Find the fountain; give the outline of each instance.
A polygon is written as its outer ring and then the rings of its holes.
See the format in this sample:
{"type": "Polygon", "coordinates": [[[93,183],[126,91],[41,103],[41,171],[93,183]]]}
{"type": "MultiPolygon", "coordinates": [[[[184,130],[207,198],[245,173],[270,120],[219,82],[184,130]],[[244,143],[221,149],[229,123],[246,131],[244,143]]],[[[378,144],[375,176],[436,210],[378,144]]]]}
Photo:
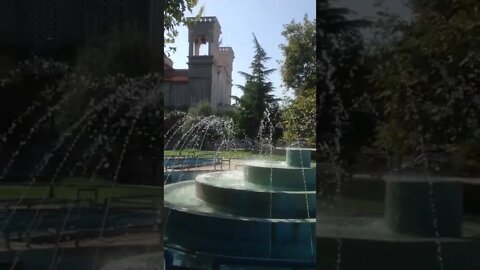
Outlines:
{"type": "Polygon", "coordinates": [[[478,221],[472,220],[463,216],[463,186],[468,183],[473,185],[474,180],[465,178],[443,177],[424,175],[389,174],[384,176],[385,188],[384,216],[360,217],[325,217],[318,215],[317,230],[317,255],[319,269],[460,269],[467,270],[480,269],[480,261],[477,256],[480,252],[480,228],[478,221]]]}
{"type": "Polygon", "coordinates": [[[115,261],[122,257],[149,252],[151,248],[160,249],[159,225],[161,216],[161,184],[154,176],[158,163],[152,164],[152,173],[147,173],[136,161],[145,162],[146,150],[139,150],[143,145],[155,151],[161,136],[161,129],[151,121],[162,121],[158,112],[162,105],[159,91],[151,91],[158,86],[158,76],[153,74],[132,78],[121,75],[103,76],[82,76],[66,65],[35,57],[31,62],[27,61],[9,75],[1,78],[1,90],[37,89],[38,95],[31,105],[18,103],[12,98],[13,108],[19,106],[19,110],[3,120],[0,132],[0,183],[3,190],[0,203],[0,269],[88,269],[97,270],[108,262],[115,261]],[[104,95],[95,97],[87,92],[102,88],[104,95]],[[83,101],[78,101],[79,95],[83,101]]]}
{"type": "Polygon", "coordinates": [[[248,162],[241,171],[216,172],[199,175],[193,180],[166,185],[164,192],[165,221],[164,246],[167,251],[173,252],[175,261],[179,261],[183,265],[199,265],[211,270],[214,264],[218,266],[220,259],[227,266],[229,260],[237,263],[261,264],[269,260],[271,266],[273,261],[284,267],[289,263],[315,269],[315,245],[314,236],[316,208],[315,175],[315,168],[311,166],[310,150],[289,147],[286,151],[286,161],[275,161],[257,160],[248,162]]]}

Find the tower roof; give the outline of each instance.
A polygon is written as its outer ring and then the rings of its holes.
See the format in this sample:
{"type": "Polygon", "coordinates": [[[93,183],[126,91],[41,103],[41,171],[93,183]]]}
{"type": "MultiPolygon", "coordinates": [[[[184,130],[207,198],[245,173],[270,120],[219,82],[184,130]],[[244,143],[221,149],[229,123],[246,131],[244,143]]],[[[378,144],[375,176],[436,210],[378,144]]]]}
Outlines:
{"type": "Polygon", "coordinates": [[[218,40],[221,33],[221,26],[218,21],[218,19],[214,16],[207,17],[187,17],[187,24],[189,31],[189,42],[194,42],[197,37],[201,36],[205,37],[205,42],[213,42],[218,43],[218,40]]]}
{"type": "Polygon", "coordinates": [[[219,47],[219,50],[220,54],[226,54],[231,55],[232,58],[236,58],[234,56],[234,52],[232,48],[233,47],[219,47]]]}
{"type": "Polygon", "coordinates": [[[213,16],[207,16],[205,17],[188,17],[186,18],[188,23],[193,23],[210,24],[219,24],[217,17],[213,16]]]}

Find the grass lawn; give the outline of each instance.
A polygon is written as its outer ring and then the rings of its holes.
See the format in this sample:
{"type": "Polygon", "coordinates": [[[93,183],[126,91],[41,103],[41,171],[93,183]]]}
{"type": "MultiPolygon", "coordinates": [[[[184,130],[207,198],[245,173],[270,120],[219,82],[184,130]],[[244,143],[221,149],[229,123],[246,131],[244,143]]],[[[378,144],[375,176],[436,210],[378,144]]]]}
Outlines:
{"type": "MultiPolygon", "coordinates": [[[[54,186],[54,198],[59,199],[75,199],[77,196],[77,188],[83,188],[85,189],[92,188],[96,190],[98,196],[97,203],[101,203],[108,198],[115,198],[133,196],[155,196],[158,198],[140,199],[136,199],[139,201],[149,200],[151,202],[160,201],[160,198],[163,197],[163,192],[161,187],[130,186],[116,185],[111,188],[111,183],[105,181],[97,180],[92,182],[86,181],[82,181],[82,179],[74,178],[76,179],[69,179],[54,186]]],[[[18,199],[22,197],[26,199],[43,199],[49,197],[49,188],[47,184],[43,185],[33,185],[29,187],[28,184],[22,185],[8,184],[10,185],[0,185],[0,200],[18,199]]],[[[82,199],[94,199],[94,195],[95,191],[86,190],[81,192],[79,197],[82,199]]]]}
{"type": "MultiPolygon", "coordinates": [[[[223,158],[249,159],[269,159],[279,161],[285,160],[285,155],[275,155],[275,154],[271,156],[262,154],[261,156],[258,152],[254,152],[242,150],[243,151],[238,151],[222,151],[218,152],[219,156],[223,158]]],[[[195,149],[184,149],[180,151],[178,150],[165,150],[164,153],[165,156],[175,156],[179,155],[192,156],[198,156],[207,155],[205,157],[212,156],[217,152],[213,151],[207,151],[195,149]]]]}

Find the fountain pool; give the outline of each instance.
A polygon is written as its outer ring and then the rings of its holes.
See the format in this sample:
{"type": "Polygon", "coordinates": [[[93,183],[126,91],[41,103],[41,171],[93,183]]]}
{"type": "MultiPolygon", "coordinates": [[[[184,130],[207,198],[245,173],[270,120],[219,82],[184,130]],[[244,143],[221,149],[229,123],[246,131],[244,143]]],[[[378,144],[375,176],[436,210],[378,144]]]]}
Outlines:
{"type": "Polygon", "coordinates": [[[216,172],[199,175],[194,180],[165,185],[164,198],[165,215],[164,246],[175,254],[174,260],[177,264],[202,266],[209,270],[219,258],[227,265],[231,262],[240,263],[255,260],[264,262],[270,260],[271,262],[290,261],[303,262],[304,267],[308,265],[314,268],[316,256],[314,239],[316,210],[315,167],[311,167],[310,151],[298,148],[286,149],[286,160],[282,162],[266,161],[251,161],[244,166],[242,171],[216,172]]]}
{"type": "Polygon", "coordinates": [[[462,211],[463,195],[463,185],[470,180],[460,178],[427,176],[423,175],[385,175],[385,208],[383,217],[375,216],[340,216],[330,217],[317,215],[317,263],[318,269],[388,269],[469,270],[480,269],[480,260],[478,256],[480,252],[480,225],[478,221],[464,216],[462,211]]]}

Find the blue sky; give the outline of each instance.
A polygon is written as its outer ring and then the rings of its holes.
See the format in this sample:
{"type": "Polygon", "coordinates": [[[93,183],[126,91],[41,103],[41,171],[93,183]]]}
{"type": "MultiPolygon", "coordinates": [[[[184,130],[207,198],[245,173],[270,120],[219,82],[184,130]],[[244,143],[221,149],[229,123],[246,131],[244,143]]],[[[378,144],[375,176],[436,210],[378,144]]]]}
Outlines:
{"type": "MultiPolygon", "coordinates": [[[[222,28],[222,46],[229,46],[233,48],[235,55],[233,66],[233,83],[232,94],[239,96],[242,92],[235,84],[243,85],[245,81],[243,77],[238,74],[239,71],[250,72],[249,67],[254,55],[253,32],[255,34],[259,42],[271,59],[265,66],[278,70],[269,76],[269,78],[275,87],[274,94],[281,98],[285,96],[284,90],[281,86],[280,66],[276,60],[282,60],[282,53],[278,45],[286,42],[281,34],[284,25],[294,20],[298,22],[302,21],[305,14],[308,14],[309,19],[313,20],[315,18],[316,0],[199,0],[199,5],[193,10],[193,14],[186,14],[189,16],[196,15],[201,5],[205,5],[204,16],[216,16],[222,28]]],[[[188,43],[187,28],[182,26],[179,30],[179,35],[175,43],[177,49],[176,53],[171,55],[175,68],[187,68],[188,43]]]]}

